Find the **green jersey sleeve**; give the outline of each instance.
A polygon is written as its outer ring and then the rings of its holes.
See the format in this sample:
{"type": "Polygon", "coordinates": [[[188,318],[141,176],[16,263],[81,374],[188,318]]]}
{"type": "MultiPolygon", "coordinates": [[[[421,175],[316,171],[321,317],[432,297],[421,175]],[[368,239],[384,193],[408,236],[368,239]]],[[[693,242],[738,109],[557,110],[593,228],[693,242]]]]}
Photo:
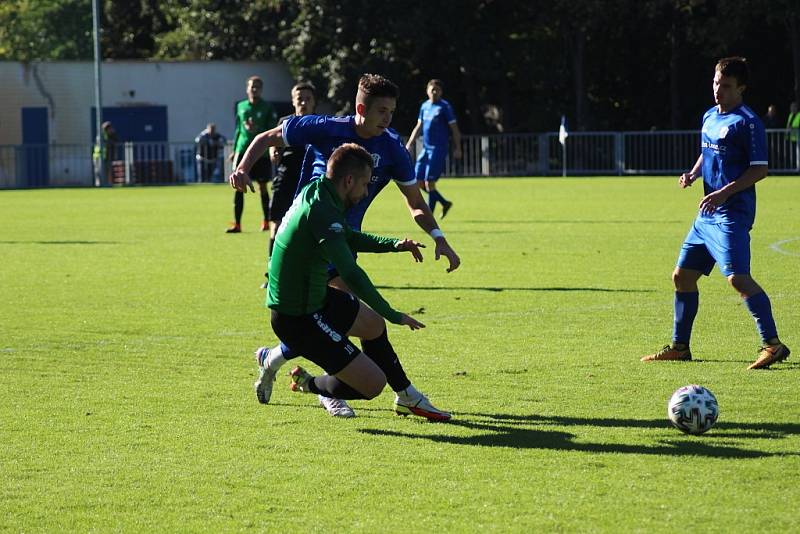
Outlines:
{"type": "Polygon", "coordinates": [[[394,238],[379,236],[354,230],[350,230],[347,234],[347,242],[351,250],[355,252],[370,252],[375,253],[398,252],[396,247],[398,240],[394,238]]]}
{"type": "Polygon", "coordinates": [[[325,239],[321,244],[324,254],[336,268],[339,274],[351,290],[362,300],[382,316],[392,323],[400,324],[402,317],[401,313],[393,309],[389,303],[378,292],[367,275],[357,264],[353,255],[344,238],[342,236],[332,239],[325,239]]]}
{"type": "MultiPolygon", "coordinates": [[[[352,250],[348,244],[348,237],[354,234],[345,221],[342,214],[333,205],[320,203],[315,205],[315,209],[310,212],[308,221],[314,238],[320,246],[324,257],[334,265],[339,274],[353,292],[357,296],[390,322],[398,324],[402,318],[402,314],[392,308],[388,302],[382,297],[372,283],[367,275],[356,263],[352,250]]],[[[386,250],[387,245],[384,241],[374,238],[364,237],[362,233],[360,239],[374,247],[382,247],[386,250]]]]}

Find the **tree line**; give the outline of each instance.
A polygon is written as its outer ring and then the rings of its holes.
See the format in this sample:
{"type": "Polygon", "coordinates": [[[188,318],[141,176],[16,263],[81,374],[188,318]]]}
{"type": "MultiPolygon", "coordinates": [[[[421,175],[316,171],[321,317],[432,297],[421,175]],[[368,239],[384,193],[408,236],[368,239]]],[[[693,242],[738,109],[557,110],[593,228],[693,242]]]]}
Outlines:
{"type": "MultiPolygon", "coordinates": [[[[713,104],[711,89],[714,62],[721,57],[735,55],[748,57],[752,75],[745,101],[760,115],[773,103],[785,118],[791,100],[800,100],[800,2],[794,0],[547,0],[253,0],[247,3],[231,0],[102,0],[102,52],[104,59],[191,60],[277,60],[286,62],[295,78],[313,80],[322,95],[340,112],[350,112],[357,79],[364,71],[384,74],[400,85],[401,97],[394,125],[401,131],[411,131],[428,78],[443,79],[446,97],[453,105],[466,133],[551,131],[557,129],[561,115],[567,115],[571,130],[697,129],[702,113],[713,104]]],[[[93,54],[91,0],[4,0],[0,5],[0,60],[90,60],[93,54]]]]}

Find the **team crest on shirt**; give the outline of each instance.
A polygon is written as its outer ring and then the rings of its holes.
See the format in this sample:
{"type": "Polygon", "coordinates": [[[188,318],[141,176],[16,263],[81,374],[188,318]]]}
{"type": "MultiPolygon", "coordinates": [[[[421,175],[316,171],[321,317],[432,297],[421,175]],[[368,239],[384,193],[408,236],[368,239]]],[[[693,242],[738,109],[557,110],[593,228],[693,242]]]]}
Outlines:
{"type": "Polygon", "coordinates": [[[329,231],[336,233],[341,233],[345,230],[344,229],[343,225],[337,222],[333,222],[329,227],[329,231]]]}
{"type": "Polygon", "coordinates": [[[724,138],[727,134],[729,130],[727,126],[722,126],[719,131],[718,137],[721,139],[722,138],[724,138]]]}
{"type": "Polygon", "coordinates": [[[371,154],[371,155],[373,162],[373,167],[376,168],[380,165],[380,162],[381,158],[380,154],[374,153],[371,154]]]}

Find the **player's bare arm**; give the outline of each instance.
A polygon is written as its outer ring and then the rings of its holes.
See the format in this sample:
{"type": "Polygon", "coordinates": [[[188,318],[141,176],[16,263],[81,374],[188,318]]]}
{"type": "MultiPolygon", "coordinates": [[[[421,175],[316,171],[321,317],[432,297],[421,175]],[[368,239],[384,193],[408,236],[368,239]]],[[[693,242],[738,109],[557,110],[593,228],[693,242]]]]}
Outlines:
{"type": "Polygon", "coordinates": [[[270,147],[282,147],[286,146],[283,140],[282,133],[282,125],[257,135],[248,147],[244,156],[237,167],[230,176],[228,180],[232,188],[238,191],[242,191],[246,193],[248,188],[252,192],[256,192],[248,173],[256,162],[264,153],[270,147]]]}
{"type": "Polygon", "coordinates": [[[407,151],[411,153],[414,146],[416,140],[419,135],[420,130],[422,126],[422,121],[418,120],[407,141],[406,146],[407,151]]]}
{"type": "Polygon", "coordinates": [[[679,178],[679,184],[681,188],[686,188],[691,186],[696,180],[700,175],[700,171],[702,167],[703,158],[701,154],[692,168],[688,173],[683,173],[679,178]]]}
{"type": "Polygon", "coordinates": [[[462,159],[461,138],[461,133],[456,121],[449,124],[451,132],[451,136],[453,145],[453,159],[462,159]]]}
{"type": "Polygon", "coordinates": [[[741,176],[724,187],[705,196],[701,200],[699,206],[700,211],[705,214],[713,213],[715,210],[726,202],[730,196],[746,189],[750,187],[767,176],[768,172],[768,165],[754,165],[747,168],[741,176]]]}
{"type": "Polygon", "coordinates": [[[452,272],[460,266],[460,259],[458,255],[449,244],[437,224],[432,214],[419,189],[416,185],[407,185],[409,186],[398,185],[406,200],[407,205],[412,217],[420,228],[433,237],[435,242],[435,260],[439,260],[440,256],[444,256],[448,259],[449,265],[446,272],[452,272]]]}

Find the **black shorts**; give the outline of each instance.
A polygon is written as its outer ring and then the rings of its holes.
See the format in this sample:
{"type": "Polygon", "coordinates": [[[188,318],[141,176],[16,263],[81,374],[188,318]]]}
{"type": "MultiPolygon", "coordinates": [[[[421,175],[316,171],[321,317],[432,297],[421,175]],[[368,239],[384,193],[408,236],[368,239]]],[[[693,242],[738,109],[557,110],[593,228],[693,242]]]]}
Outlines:
{"type": "Polygon", "coordinates": [[[293,202],[299,179],[299,170],[280,164],[277,168],[272,185],[272,196],[270,204],[270,220],[276,222],[281,220],[293,202]]]}
{"type": "MultiPolygon", "coordinates": [[[[253,182],[259,182],[264,183],[270,181],[272,178],[272,164],[268,155],[260,157],[253,166],[248,174],[253,182]]],[[[239,154],[234,163],[234,169],[239,163],[245,154],[239,154]]]]}
{"type": "Polygon", "coordinates": [[[275,334],[294,351],[324,369],[328,374],[333,375],[345,368],[361,351],[348,339],[347,333],[355,322],[360,306],[359,300],[351,294],[329,287],[327,291],[327,303],[321,310],[301,316],[286,315],[272,309],[271,322],[275,334]]]}

